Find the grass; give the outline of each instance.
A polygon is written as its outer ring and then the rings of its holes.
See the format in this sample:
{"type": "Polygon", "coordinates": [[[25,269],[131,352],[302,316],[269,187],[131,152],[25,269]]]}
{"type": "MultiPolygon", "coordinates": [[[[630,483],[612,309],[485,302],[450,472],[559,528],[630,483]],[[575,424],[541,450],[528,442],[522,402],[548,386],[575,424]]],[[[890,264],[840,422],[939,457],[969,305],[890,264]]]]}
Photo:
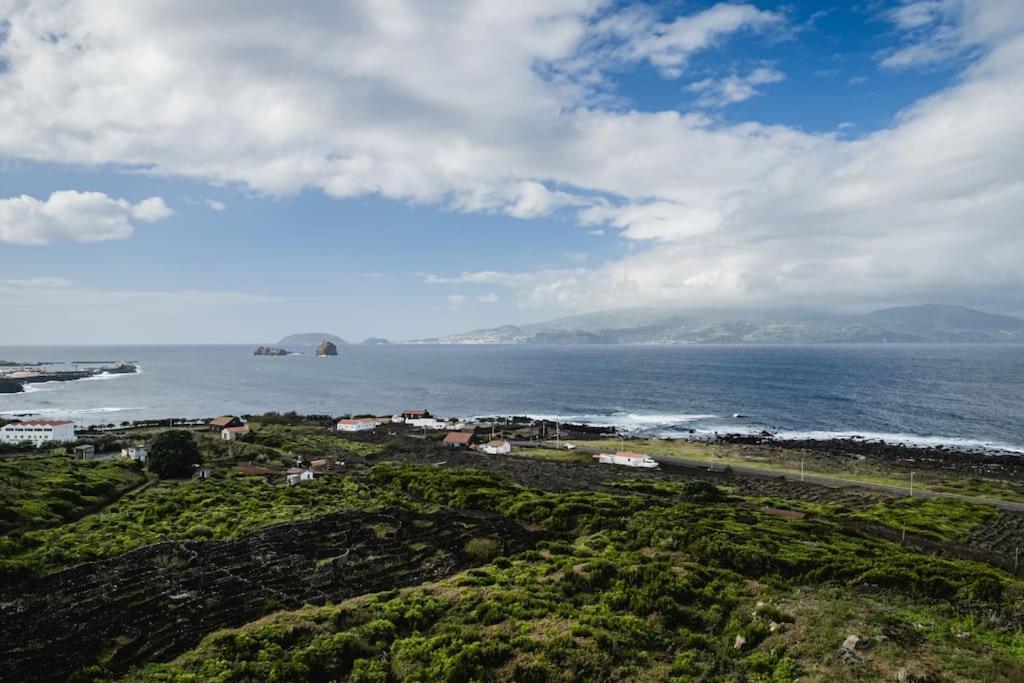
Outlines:
{"type": "Polygon", "coordinates": [[[964,540],[970,532],[982,524],[998,515],[997,510],[987,505],[952,499],[933,498],[929,499],[911,498],[907,497],[875,504],[867,508],[845,515],[846,518],[873,522],[885,525],[895,530],[904,529],[909,532],[921,534],[944,540],[956,542],[964,540]]]}
{"type": "Polygon", "coordinates": [[[0,533],[6,534],[21,529],[54,526],[78,517],[88,511],[97,509],[143,481],[144,475],[124,463],[108,461],[79,461],[63,455],[0,461],[0,533]]]}

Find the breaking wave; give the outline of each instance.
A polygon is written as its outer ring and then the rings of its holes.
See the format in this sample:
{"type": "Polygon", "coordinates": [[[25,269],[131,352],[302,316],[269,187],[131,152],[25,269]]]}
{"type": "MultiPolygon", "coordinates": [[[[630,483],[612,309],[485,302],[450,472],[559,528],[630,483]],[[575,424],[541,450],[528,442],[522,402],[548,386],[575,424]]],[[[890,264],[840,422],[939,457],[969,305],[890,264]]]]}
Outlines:
{"type": "Polygon", "coordinates": [[[768,433],[776,440],[785,441],[808,440],[853,440],[867,442],[884,442],[888,444],[915,447],[945,447],[974,452],[988,452],[997,451],[1024,454],[1024,446],[998,441],[945,436],[848,430],[807,430],[775,429],[758,423],[747,415],[736,414],[732,417],[710,414],[653,414],[618,412],[607,414],[552,415],[531,414],[527,417],[538,420],[558,420],[563,423],[574,423],[613,428],[626,435],[649,438],[708,440],[718,435],[755,436],[768,433]]]}

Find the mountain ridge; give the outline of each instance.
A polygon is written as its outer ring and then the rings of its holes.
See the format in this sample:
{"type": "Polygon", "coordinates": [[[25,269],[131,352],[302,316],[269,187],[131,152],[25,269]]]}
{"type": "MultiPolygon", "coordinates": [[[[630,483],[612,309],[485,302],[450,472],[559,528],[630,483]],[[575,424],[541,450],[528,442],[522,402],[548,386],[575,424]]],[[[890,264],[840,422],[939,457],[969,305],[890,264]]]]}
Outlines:
{"type": "Polygon", "coordinates": [[[525,325],[506,325],[439,337],[409,341],[405,343],[470,344],[671,344],[730,343],[734,344],[841,343],[1024,343],[1024,319],[981,311],[963,306],[925,304],[914,306],[889,307],[863,314],[834,314],[802,309],[689,311],[645,308],[623,309],[578,315],[525,325]]]}

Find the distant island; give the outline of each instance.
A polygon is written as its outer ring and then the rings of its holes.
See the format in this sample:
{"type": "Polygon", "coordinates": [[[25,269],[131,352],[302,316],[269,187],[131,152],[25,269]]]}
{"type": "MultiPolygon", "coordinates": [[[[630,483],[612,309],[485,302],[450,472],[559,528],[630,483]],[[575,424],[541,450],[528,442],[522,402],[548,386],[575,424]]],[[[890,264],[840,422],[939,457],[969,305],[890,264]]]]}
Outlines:
{"type": "Polygon", "coordinates": [[[385,338],[375,337],[369,337],[361,342],[362,345],[382,345],[391,344],[392,342],[385,338]]]}
{"type": "Polygon", "coordinates": [[[1024,320],[1011,316],[992,314],[961,306],[922,305],[881,309],[867,314],[846,315],[794,309],[769,311],[709,310],[690,312],[676,310],[635,308],[587,314],[522,326],[508,325],[434,338],[414,340],[407,343],[465,344],[774,344],[817,343],[1024,343],[1024,320]]]}

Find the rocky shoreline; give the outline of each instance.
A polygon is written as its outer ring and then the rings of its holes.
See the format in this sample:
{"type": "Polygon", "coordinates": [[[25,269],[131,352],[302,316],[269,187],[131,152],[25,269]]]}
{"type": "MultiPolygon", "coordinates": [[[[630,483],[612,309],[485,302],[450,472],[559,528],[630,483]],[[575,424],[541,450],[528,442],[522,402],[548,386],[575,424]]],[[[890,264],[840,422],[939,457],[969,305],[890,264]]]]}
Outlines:
{"type": "MultiPolygon", "coordinates": [[[[24,391],[26,385],[39,383],[73,381],[95,377],[106,374],[135,374],[139,372],[138,365],[131,363],[117,363],[119,364],[83,370],[60,370],[48,372],[14,372],[0,378],[0,394],[9,393],[19,393],[24,391]]],[[[44,364],[39,363],[35,364],[25,364],[35,367],[44,364]]]]}

